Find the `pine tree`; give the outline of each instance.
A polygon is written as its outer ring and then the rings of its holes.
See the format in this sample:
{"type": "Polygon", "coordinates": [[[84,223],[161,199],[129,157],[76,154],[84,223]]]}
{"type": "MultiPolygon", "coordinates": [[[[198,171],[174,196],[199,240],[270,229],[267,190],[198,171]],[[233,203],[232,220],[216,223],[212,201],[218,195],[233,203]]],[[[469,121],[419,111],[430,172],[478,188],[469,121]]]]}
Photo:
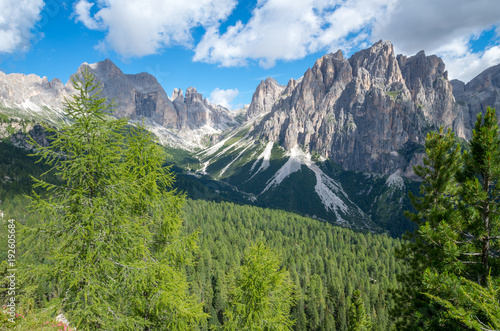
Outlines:
{"type": "Polygon", "coordinates": [[[485,284],[489,275],[496,277],[500,276],[500,263],[497,258],[500,247],[500,186],[496,186],[500,179],[500,138],[495,109],[488,107],[483,119],[479,113],[470,143],[470,152],[464,152],[464,169],[459,175],[461,200],[459,206],[464,222],[463,228],[460,233],[460,239],[453,244],[460,245],[460,255],[459,260],[471,266],[467,273],[466,277],[481,284],[485,284]]]}
{"type": "Polygon", "coordinates": [[[420,226],[396,254],[398,258],[405,260],[410,270],[399,277],[402,287],[395,292],[396,305],[392,313],[394,317],[399,317],[398,328],[411,328],[453,330],[470,328],[471,326],[449,311],[449,307],[446,303],[452,303],[457,307],[465,307],[473,315],[485,317],[481,311],[474,311],[479,308],[465,302],[459,290],[466,283],[474,282],[487,291],[489,275],[495,282],[500,272],[498,259],[500,231],[500,222],[499,211],[500,193],[497,184],[500,177],[500,139],[495,110],[488,107],[484,117],[478,116],[471,140],[462,156],[451,132],[430,134],[426,142],[427,156],[424,160],[424,167],[416,167],[415,171],[423,180],[420,198],[411,197],[417,213],[407,215],[420,226]],[[439,278],[447,282],[431,282],[439,278]]]}
{"type": "Polygon", "coordinates": [[[280,268],[280,260],[278,255],[260,242],[251,246],[245,256],[245,260],[242,266],[233,270],[229,275],[228,307],[225,312],[225,322],[223,328],[227,330],[290,330],[294,323],[290,318],[291,308],[295,301],[294,287],[289,275],[288,271],[280,268]]]}
{"type": "Polygon", "coordinates": [[[418,166],[414,168],[415,172],[422,180],[419,197],[410,194],[413,205],[417,213],[407,213],[407,216],[419,226],[418,231],[406,235],[407,240],[396,252],[396,257],[404,261],[408,267],[408,271],[397,276],[402,288],[394,291],[395,306],[390,314],[397,320],[397,329],[456,329],[456,325],[447,325],[443,317],[444,309],[424,295],[423,271],[429,267],[439,272],[443,272],[453,258],[454,254],[447,245],[443,245],[441,240],[454,224],[459,220],[456,209],[456,202],[457,190],[455,177],[461,166],[461,148],[456,142],[454,134],[449,130],[445,133],[442,127],[439,132],[429,133],[425,142],[426,152],[424,159],[424,166],[418,166]]]}
{"type": "Polygon", "coordinates": [[[66,115],[71,123],[57,130],[48,128],[52,133],[52,141],[49,147],[38,146],[37,156],[52,167],[52,172],[62,180],[59,186],[36,178],[36,186],[47,189],[48,197],[33,194],[34,209],[42,216],[38,227],[31,229],[28,254],[37,256],[42,263],[31,266],[35,281],[52,281],[57,289],[57,293],[48,293],[54,305],[64,312],[73,325],[82,330],[105,329],[159,329],[182,330],[193,327],[205,316],[195,298],[189,294],[189,285],[184,274],[183,265],[192,261],[191,253],[195,248],[196,235],[181,237],[182,220],[179,216],[183,198],[171,190],[173,177],[164,165],[165,154],[141,125],[127,133],[126,119],[112,118],[113,105],[100,96],[100,86],[88,71],[83,71],[72,80],[76,93],[65,104],[66,115]]]}

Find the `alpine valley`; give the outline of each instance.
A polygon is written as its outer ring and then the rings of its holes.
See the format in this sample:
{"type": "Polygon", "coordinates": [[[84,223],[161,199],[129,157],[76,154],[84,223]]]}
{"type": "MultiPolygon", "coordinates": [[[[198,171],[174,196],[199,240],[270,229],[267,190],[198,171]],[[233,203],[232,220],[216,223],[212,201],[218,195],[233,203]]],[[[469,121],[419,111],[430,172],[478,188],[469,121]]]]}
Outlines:
{"type": "MultiPolygon", "coordinates": [[[[402,212],[411,209],[407,191],[418,192],[419,185],[412,167],[423,162],[425,135],[441,126],[452,129],[459,138],[469,140],[477,114],[485,112],[487,105],[500,109],[500,65],[489,68],[466,84],[456,80],[449,81],[444,62],[435,55],[428,56],[422,51],[411,57],[396,55],[390,42],[380,41],[346,59],[341,51],[322,56],[299,79],[290,79],[285,87],[270,77],[258,85],[249,105],[239,111],[212,104],[191,86],[185,90],[175,89],[169,97],[153,76],[147,73],[125,74],[109,60],[91,64],[82,64],[77,73],[87,67],[102,84],[103,95],[116,104],[116,117],[128,117],[131,122],[143,120],[169,152],[177,176],[176,185],[191,198],[233,202],[290,211],[343,226],[398,236],[413,227],[402,212]]],[[[49,80],[33,75],[0,73],[0,138],[9,140],[17,147],[28,148],[27,133],[42,144],[48,142],[39,121],[55,125],[62,120],[63,100],[74,92],[71,82],[64,84],[58,79],[49,80]]],[[[0,178],[4,182],[12,178],[0,178]]]]}

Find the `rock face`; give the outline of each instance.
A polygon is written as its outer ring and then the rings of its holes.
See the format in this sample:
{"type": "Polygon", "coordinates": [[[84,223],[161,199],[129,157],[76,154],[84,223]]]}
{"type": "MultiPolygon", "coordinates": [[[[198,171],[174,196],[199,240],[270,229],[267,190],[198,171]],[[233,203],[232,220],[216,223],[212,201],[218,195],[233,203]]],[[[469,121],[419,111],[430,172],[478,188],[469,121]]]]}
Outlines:
{"type": "Polygon", "coordinates": [[[212,105],[198,93],[194,87],[187,88],[185,99],[181,89],[175,89],[171,100],[153,75],[147,73],[131,74],[124,74],[112,61],[108,59],[94,64],[84,64],[79,68],[78,73],[86,67],[90,69],[103,86],[103,96],[116,102],[116,117],[128,117],[132,119],[149,118],[167,129],[190,130],[197,129],[208,125],[217,130],[225,130],[230,125],[235,123],[229,110],[223,107],[212,105]]]}
{"type": "Polygon", "coordinates": [[[467,129],[470,133],[474,125],[478,114],[480,113],[484,114],[488,105],[497,109],[497,115],[500,111],[500,63],[498,65],[488,68],[466,84],[458,80],[452,80],[453,92],[456,100],[463,109],[464,121],[467,129]]]}
{"type": "MultiPolygon", "coordinates": [[[[252,101],[247,111],[246,115],[246,119],[249,119],[267,113],[271,111],[274,104],[281,96],[286,87],[278,84],[277,81],[271,78],[267,78],[265,81],[261,81],[257,88],[252,97],[252,101]]],[[[291,79],[291,81],[288,85],[293,84],[291,79]]]]}
{"type": "Polygon", "coordinates": [[[10,136],[10,140],[15,146],[31,151],[35,151],[36,145],[31,144],[31,138],[39,145],[45,147],[49,146],[49,134],[44,127],[39,124],[32,125],[30,124],[26,129],[26,133],[20,130],[16,133],[10,136]]]}
{"type": "Polygon", "coordinates": [[[17,108],[30,109],[33,111],[39,111],[43,106],[52,107],[60,107],[65,96],[69,96],[73,91],[73,87],[69,84],[64,85],[59,79],[55,78],[49,82],[46,76],[42,78],[33,74],[28,75],[20,74],[5,74],[0,71],[0,103],[10,107],[17,108]]]}
{"type": "Polygon", "coordinates": [[[178,116],[172,103],[164,91],[154,77],[146,73],[142,73],[134,75],[125,75],[111,60],[107,60],[92,64],[83,64],[78,70],[77,74],[86,68],[88,68],[102,84],[102,95],[110,100],[113,100],[116,105],[116,111],[115,115],[118,117],[129,117],[132,119],[137,119],[143,117],[149,118],[160,124],[170,127],[174,127],[178,125],[178,116]]]}
{"type": "MultiPolygon", "coordinates": [[[[391,174],[398,170],[411,177],[412,173],[410,165],[418,161],[423,156],[418,152],[428,131],[441,125],[452,128],[462,137],[466,136],[461,108],[456,104],[442,60],[435,56],[426,56],[423,51],[412,57],[396,56],[391,43],[379,41],[371,47],[356,53],[350,59],[345,59],[341,51],[323,56],[304,75],[300,82],[291,81],[278,97],[275,90],[267,100],[276,100],[269,114],[256,124],[254,132],[255,137],[278,142],[288,151],[297,146],[309,152],[330,158],[347,170],[357,170],[391,174]]],[[[263,109],[261,100],[266,100],[260,93],[264,88],[262,82],[253,97],[259,104],[251,105],[249,109],[263,109]]]]}
{"type": "Polygon", "coordinates": [[[173,104],[178,115],[179,116],[180,128],[186,128],[195,129],[200,128],[206,125],[221,130],[225,130],[236,123],[229,110],[219,105],[213,105],[206,100],[194,87],[188,87],[184,98],[182,90],[178,89],[174,89],[172,96],[173,104]]]}
{"type": "MultiPolygon", "coordinates": [[[[131,74],[124,74],[111,60],[107,59],[93,64],[84,63],[72,77],[80,73],[86,68],[92,72],[96,78],[102,85],[102,95],[110,100],[114,100],[116,107],[115,117],[128,117],[133,120],[144,118],[149,119],[165,129],[173,130],[180,136],[192,137],[192,130],[204,129],[199,135],[208,134],[222,131],[237,123],[231,111],[223,107],[211,104],[192,87],[187,89],[185,99],[181,90],[176,88],[171,100],[153,75],[147,73],[131,74]]],[[[38,114],[37,118],[43,119],[50,116],[54,116],[61,119],[61,111],[65,97],[69,97],[74,91],[71,80],[65,85],[56,78],[49,82],[46,77],[41,78],[35,75],[12,74],[6,75],[0,71],[0,105],[14,109],[23,109],[31,115],[38,114]],[[46,107],[56,110],[52,113],[44,111],[46,107]]]]}

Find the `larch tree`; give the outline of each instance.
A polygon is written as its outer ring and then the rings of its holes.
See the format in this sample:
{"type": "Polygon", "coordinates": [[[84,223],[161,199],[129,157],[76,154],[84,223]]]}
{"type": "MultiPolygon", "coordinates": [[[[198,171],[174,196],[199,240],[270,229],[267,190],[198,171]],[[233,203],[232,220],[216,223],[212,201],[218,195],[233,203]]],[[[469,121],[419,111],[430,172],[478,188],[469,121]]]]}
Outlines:
{"type": "Polygon", "coordinates": [[[100,85],[89,71],[85,70],[73,77],[75,93],[65,104],[65,114],[70,123],[58,129],[46,128],[52,133],[49,147],[38,146],[36,154],[44,162],[51,166],[51,172],[60,178],[61,184],[53,184],[40,179],[35,180],[35,185],[47,189],[47,195],[33,195],[33,208],[42,217],[38,227],[30,229],[28,254],[33,255],[38,251],[43,253],[38,263],[31,266],[34,281],[54,283],[57,292],[47,294],[53,306],[64,313],[73,325],[80,330],[108,329],[181,330],[192,328],[204,317],[202,306],[189,292],[189,286],[182,265],[192,262],[192,253],[196,248],[196,234],[181,238],[182,219],[179,214],[184,198],[171,189],[173,176],[164,165],[165,157],[164,151],[142,125],[132,128],[127,125],[127,120],[112,117],[113,105],[100,95],[100,85]]]}
{"type": "Polygon", "coordinates": [[[290,330],[294,323],[290,316],[292,307],[295,302],[295,290],[288,271],[280,267],[281,262],[278,254],[268,247],[262,242],[258,242],[250,247],[245,255],[243,264],[230,272],[228,276],[228,301],[225,313],[224,330],[251,330],[255,331],[276,330],[290,330]]]}
{"type": "Polygon", "coordinates": [[[351,305],[349,309],[349,324],[348,331],[370,331],[372,328],[372,322],[371,318],[366,311],[364,300],[362,299],[360,290],[354,290],[352,297],[352,301],[351,305]]]}

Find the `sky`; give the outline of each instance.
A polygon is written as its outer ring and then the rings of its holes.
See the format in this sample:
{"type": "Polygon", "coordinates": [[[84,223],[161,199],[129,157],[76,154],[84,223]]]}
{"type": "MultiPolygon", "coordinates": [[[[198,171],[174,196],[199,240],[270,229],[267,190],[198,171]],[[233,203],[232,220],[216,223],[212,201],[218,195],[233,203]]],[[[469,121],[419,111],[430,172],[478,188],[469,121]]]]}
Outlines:
{"type": "Polygon", "coordinates": [[[65,83],[83,62],[94,63],[109,58],[126,74],[145,72],[153,74],[170,96],[173,89],[193,86],[212,102],[235,110],[249,103],[259,82],[270,76],[285,86],[290,78],[298,79],[323,55],[340,50],[348,57],[380,40],[392,41],[396,53],[411,56],[424,49],[427,55],[435,54],[443,58],[451,78],[467,82],[487,68],[500,63],[500,0],[259,0],[255,1],[217,0],[0,0],[0,71],[7,73],[22,73],[61,79],[65,83]]]}

